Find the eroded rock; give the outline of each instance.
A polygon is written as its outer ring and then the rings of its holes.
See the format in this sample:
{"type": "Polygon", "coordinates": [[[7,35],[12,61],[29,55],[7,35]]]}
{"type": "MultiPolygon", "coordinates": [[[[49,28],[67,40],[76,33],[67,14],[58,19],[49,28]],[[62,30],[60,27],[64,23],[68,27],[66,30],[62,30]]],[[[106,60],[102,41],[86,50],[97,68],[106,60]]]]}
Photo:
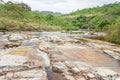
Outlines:
{"type": "Polygon", "coordinates": [[[55,72],[59,72],[60,73],[64,72],[67,68],[64,64],[65,63],[59,62],[57,62],[52,65],[52,70],[55,72]]]}
{"type": "Polygon", "coordinates": [[[7,54],[9,55],[3,55],[0,59],[0,66],[14,66],[21,65],[29,59],[26,57],[21,56],[17,55],[13,55],[7,54]]]}
{"type": "Polygon", "coordinates": [[[94,68],[94,70],[92,70],[92,73],[98,76],[95,77],[102,78],[104,80],[116,80],[118,77],[119,76],[118,73],[109,69],[103,68],[94,68]]]}
{"type": "Polygon", "coordinates": [[[14,41],[23,40],[27,38],[28,37],[24,34],[17,33],[13,33],[9,35],[9,39],[10,41],[14,41]]]}
{"type": "Polygon", "coordinates": [[[77,68],[72,68],[71,71],[73,74],[77,74],[81,71],[77,68]]]}
{"type": "Polygon", "coordinates": [[[111,56],[116,59],[120,60],[120,54],[110,50],[104,50],[104,54],[105,53],[111,56]]]}
{"type": "Polygon", "coordinates": [[[76,80],[74,77],[69,75],[65,75],[65,79],[68,80],[76,80]]]}
{"type": "MultiPolygon", "coordinates": [[[[116,59],[118,59],[120,58],[114,54],[118,52],[119,52],[119,48],[117,48],[110,44],[99,42],[98,44],[96,41],[92,41],[86,40],[89,42],[82,44],[80,43],[83,41],[79,40],[76,40],[73,35],[73,37],[66,37],[68,36],[63,37],[56,35],[45,35],[42,37],[39,36],[39,33],[31,33],[30,31],[30,34],[16,33],[10,33],[6,35],[1,36],[0,41],[3,42],[7,41],[6,42],[4,45],[7,47],[5,48],[13,48],[7,51],[2,48],[1,49],[3,50],[0,50],[0,75],[4,71],[5,73],[4,74],[0,76],[0,80],[47,80],[46,75],[47,77],[47,75],[43,67],[51,67],[52,65],[52,70],[58,75],[62,75],[60,80],[62,80],[64,76],[66,80],[120,80],[119,75],[118,73],[107,68],[98,67],[100,68],[97,68],[93,66],[95,65],[91,63],[100,64],[100,65],[109,64],[109,61],[110,63],[112,59],[107,58],[102,54],[102,50],[107,50],[112,49],[112,51],[103,51],[107,53],[108,53],[116,59]],[[23,45],[21,46],[18,44],[16,43],[23,43],[23,45]],[[21,47],[15,47],[13,46],[19,46],[21,47]],[[100,50],[100,52],[96,52],[99,50],[100,50]],[[96,50],[91,50],[91,49],[95,49],[96,50]],[[10,71],[9,72],[5,72],[6,71],[10,71]]],[[[57,80],[57,77],[55,77],[54,80],[57,80]]],[[[1,44],[3,48],[3,44],[1,44]]]]}

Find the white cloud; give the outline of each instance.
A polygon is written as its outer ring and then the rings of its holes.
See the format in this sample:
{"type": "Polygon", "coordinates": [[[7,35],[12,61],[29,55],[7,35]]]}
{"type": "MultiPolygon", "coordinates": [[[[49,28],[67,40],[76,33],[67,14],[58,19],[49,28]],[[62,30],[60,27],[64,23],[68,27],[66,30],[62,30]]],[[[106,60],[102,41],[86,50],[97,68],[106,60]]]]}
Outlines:
{"type": "MultiPolygon", "coordinates": [[[[104,4],[113,3],[117,1],[118,2],[120,2],[120,0],[11,0],[9,1],[22,2],[26,3],[31,6],[32,10],[47,11],[52,11],[57,12],[68,13],[74,11],[78,9],[81,9],[91,7],[100,6],[104,4]]],[[[4,0],[7,1],[9,0],[4,0]]]]}

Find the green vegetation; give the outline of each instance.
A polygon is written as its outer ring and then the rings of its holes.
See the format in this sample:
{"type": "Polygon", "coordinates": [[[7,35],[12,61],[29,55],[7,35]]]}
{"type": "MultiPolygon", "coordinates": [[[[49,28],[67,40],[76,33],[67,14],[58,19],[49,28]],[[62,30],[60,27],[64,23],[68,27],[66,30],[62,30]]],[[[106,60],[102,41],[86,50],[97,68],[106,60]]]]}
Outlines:
{"type": "Polygon", "coordinates": [[[89,29],[96,31],[102,31],[107,33],[106,37],[104,38],[107,40],[115,43],[119,43],[120,45],[120,3],[112,3],[114,4],[105,5],[101,7],[90,8],[81,10],[79,10],[70,14],[68,14],[62,17],[65,18],[63,19],[69,20],[70,23],[76,27],[80,28],[89,29]]]}
{"type": "Polygon", "coordinates": [[[43,14],[37,11],[31,11],[31,9],[27,4],[23,3],[13,3],[9,1],[8,2],[3,4],[1,2],[0,5],[0,30],[9,31],[23,31],[27,30],[32,31],[42,31],[59,30],[77,30],[81,28],[84,29],[88,29],[96,31],[103,31],[107,33],[106,37],[105,39],[112,42],[119,43],[120,45],[120,3],[115,3],[107,5],[105,5],[101,7],[97,7],[80,10],[77,11],[72,13],[60,16],[56,16],[51,14],[43,14]]]}
{"type": "Polygon", "coordinates": [[[117,24],[113,24],[115,25],[110,25],[108,28],[107,33],[106,40],[116,43],[120,44],[120,23],[119,25],[117,24]]]}
{"type": "Polygon", "coordinates": [[[0,4],[0,30],[10,31],[27,30],[32,31],[30,30],[35,31],[33,30],[38,31],[46,30],[44,31],[57,30],[63,30],[63,29],[67,30],[72,29],[76,29],[68,23],[67,20],[63,19],[63,18],[58,16],[54,16],[50,14],[46,15],[36,11],[31,11],[31,9],[27,4],[23,3],[13,3],[9,1],[9,2],[2,4],[0,4]]]}

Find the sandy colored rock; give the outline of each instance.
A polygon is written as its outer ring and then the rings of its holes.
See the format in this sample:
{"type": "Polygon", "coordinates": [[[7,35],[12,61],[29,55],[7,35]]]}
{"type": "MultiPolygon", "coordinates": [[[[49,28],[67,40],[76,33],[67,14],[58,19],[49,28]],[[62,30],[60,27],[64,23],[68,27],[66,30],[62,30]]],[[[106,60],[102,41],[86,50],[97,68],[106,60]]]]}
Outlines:
{"type": "Polygon", "coordinates": [[[69,75],[65,75],[65,79],[68,80],[77,80],[73,78],[75,77],[69,75]]]}
{"type": "Polygon", "coordinates": [[[12,55],[8,54],[10,55],[4,55],[1,57],[0,58],[0,66],[9,66],[7,65],[12,66],[16,66],[14,65],[18,66],[16,65],[21,65],[29,59],[26,57],[21,56],[17,55],[12,55]]]}
{"type": "Polygon", "coordinates": [[[120,60],[120,54],[116,52],[109,50],[104,50],[104,54],[105,53],[111,56],[116,59],[120,60]]]}
{"type": "Polygon", "coordinates": [[[10,41],[14,41],[23,40],[27,38],[28,37],[24,34],[18,33],[13,33],[9,34],[9,39],[10,41]]]}
{"type": "Polygon", "coordinates": [[[54,72],[59,72],[60,73],[64,72],[67,68],[62,62],[57,62],[53,64],[52,69],[54,72]]]}
{"type": "Polygon", "coordinates": [[[29,57],[29,55],[35,53],[34,51],[35,51],[32,46],[26,46],[24,47],[20,47],[15,49],[10,52],[10,54],[15,55],[25,56],[29,57]]]}

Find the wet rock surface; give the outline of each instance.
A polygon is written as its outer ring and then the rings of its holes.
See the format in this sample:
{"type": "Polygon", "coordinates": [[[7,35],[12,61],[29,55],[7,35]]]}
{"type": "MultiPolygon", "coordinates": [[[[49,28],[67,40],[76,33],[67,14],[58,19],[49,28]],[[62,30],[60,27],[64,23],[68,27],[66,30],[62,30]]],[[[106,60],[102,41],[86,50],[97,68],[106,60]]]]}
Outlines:
{"type": "MultiPolygon", "coordinates": [[[[23,32],[17,33],[8,32],[4,34],[1,33],[0,36],[0,80],[120,80],[120,61],[119,63],[120,57],[120,47],[110,43],[94,40],[89,39],[82,37],[73,35],[57,32],[45,32],[41,33],[37,32],[23,32]]],[[[88,35],[84,34],[86,35],[85,37],[88,35]]]]}

